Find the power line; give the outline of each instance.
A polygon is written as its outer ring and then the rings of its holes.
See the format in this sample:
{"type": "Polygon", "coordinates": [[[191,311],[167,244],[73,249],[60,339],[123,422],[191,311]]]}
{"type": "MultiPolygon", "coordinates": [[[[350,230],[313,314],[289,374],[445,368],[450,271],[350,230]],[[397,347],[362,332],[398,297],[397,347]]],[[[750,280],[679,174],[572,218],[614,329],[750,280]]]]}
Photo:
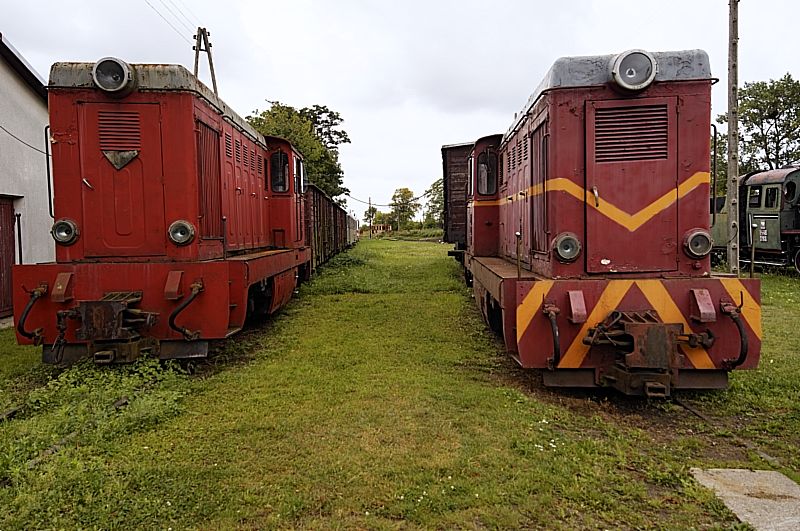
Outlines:
{"type": "MultiPolygon", "coordinates": [[[[397,204],[380,204],[372,202],[372,203],[359,199],[354,197],[348,193],[343,194],[357,202],[377,207],[393,207],[397,204]]],[[[418,196],[410,199],[409,203],[410,202],[416,201],[425,197],[430,193],[426,192],[418,196]]]]}
{"type": "Polygon", "coordinates": [[[186,42],[191,45],[193,43],[186,37],[166,18],[147,0],[143,0],[152,10],[156,12],[161,19],[174,30],[176,34],[186,42]]]}
{"type": "Polygon", "coordinates": [[[198,16],[181,0],[177,0],[177,1],[191,16],[194,20],[194,25],[198,27],[202,27],[203,26],[200,22],[200,20],[198,16]]]}
{"type": "Polygon", "coordinates": [[[184,27],[188,32],[192,32],[193,28],[189,25],[182,21],[169,5],[166,4],[164,0],[159,0],[160,4],[170,13],[176,22],[184,27]]]}
{"type": "Polygon", "coordinates": [[[23,140],[4,127],[4,126],[0,125],[0,128],[13,138],[19,142],[32,149],[42,154],[48,155],[46,152],[34,146],[23,140]]]}
{"type": "MultiPolygon", "coordinates": [[[[167,0],[178,12],[184,20],[188,23],[190,29],[192,26],[196,27],[194,28],[202,26],[199,23],[195,24],[190,20],[176,3],[172,0],[167,0]]],[[[184,25],[184,27],[188,27],[186,26],[184,25]]]]}

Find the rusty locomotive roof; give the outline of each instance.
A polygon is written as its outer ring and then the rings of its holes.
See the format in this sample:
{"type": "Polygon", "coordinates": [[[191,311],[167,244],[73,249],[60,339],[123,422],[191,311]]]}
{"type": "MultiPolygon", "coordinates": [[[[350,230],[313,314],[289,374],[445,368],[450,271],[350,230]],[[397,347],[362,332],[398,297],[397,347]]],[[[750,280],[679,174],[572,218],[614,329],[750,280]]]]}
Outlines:
{"type": "Polygon", "coordinates": [[[757,173],[750,176],[745,183],[748,185],[758,185],[767,184],[782,183],[792,174],[800,171],[800,166],[789,166],[791,167],[786,167],[757,173]]]}
{"type": "MultiPolygon", "coordinates": [[[[137,90],[152,91],[178,91],[193,92],[210,103],[225,118],[232,122],[236,127],[265,145],[267,144],[266,138],[256,130],[195,76],[181,65],[169,64],[140,64],[129,64],[134,73],[137,90]]],[[[64,88],[93,89],[97,88],[93,81],[92,72],[95,63],[81,62],[59,62],[52,65],[50,73],[48,88],[64,88]]]]}
{"type": "MultiPolygon", "coordinates": [[[[545,75],[543,79],[528,99],[521,111],[515,115],[515,120],[504,136],[504,141],[515,132],[519,124],[541,96],[551,90],[561,88],[594,86],[606,84],[612,80],[611,69],[612,62],[619,54],[565,57],[557,59],[545,75]]],[[[656,52],[651,53],[657,65],[657,71],[654,82],[699,80],[712,79],[708,55],[704,50],[697,49],[693,50],[656,52]]]]}

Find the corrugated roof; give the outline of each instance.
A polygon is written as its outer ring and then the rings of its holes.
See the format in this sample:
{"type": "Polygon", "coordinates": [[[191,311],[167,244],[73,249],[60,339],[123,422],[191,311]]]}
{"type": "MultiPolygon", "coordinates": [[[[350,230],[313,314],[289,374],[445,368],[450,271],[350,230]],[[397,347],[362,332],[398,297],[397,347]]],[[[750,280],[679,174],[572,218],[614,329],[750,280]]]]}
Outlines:
{"type": "Polygon", "coordinates": [[[3,57],[6,61],[18,74],[26,83],[46,104],[47,100],[47,93],[45,87],[45,81],[14,47],[11,44],[5,36],[0,31],[0,57],[3,57]]]}

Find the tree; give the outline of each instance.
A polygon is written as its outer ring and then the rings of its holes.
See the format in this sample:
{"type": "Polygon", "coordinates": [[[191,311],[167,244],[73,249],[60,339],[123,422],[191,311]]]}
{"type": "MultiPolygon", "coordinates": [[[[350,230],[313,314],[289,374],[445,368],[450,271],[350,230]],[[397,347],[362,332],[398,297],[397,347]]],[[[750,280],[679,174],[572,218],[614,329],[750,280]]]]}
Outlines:
{"type": "Polygon", "coordinates": [[[441,178],[433,182],[425,194],[427,200],[424,218],[424,226],[431,228],[436,227],[440,228],[443,227],[444,213],[444,200],[443,179],[441,178]]]}
{"type": "Polygon", "coordinates": [[[372,225],[375,218],[377,211],[377,207],[371,206],[365,211],[363,220],[367,225],[372,225]]]}
{"type": "Polygon", "coordinates": [[[391,212],[392,220],[398,224],[398,230],[409,223],[421,206],[411,190],[407,188],[400,188],[395,190],[391,202],[392,210],[391,212]]]}
{"type": "MultiPolygon", "coordinates": [[[[784,165],[800,160],[800,81],[795,81],[788,72],[782,79],[765,82],[747,82],[739,92],[740,154],[740,175],[750,171],[780,168],[784,165]]],[[[716,119],[720,123],[727,123],[727,115],[721,115],[716,119]]]]}
{"type": "MultiPolygon", "coordinates": [[[[285,138],[303,155],[307,174],[311,182],[333,198],[350,191],[343,186],[343,172],[338,161],[338,152],[329,148],[318,135],[318,126],[303,112],[309,109],[298,110],[293,107],[277,102],[268,102],[272,105],[268,110],[262,111],[255,110],[252,115],[247,117],[248,122],[257,130],[263,134],[285,138]]],[[[334,114],[338,121],[333,120],[334,127],[342,123],[339,115],[321,106],[314,106],[334,114]]],[[[338,131],[345,139],[349,142],[345,131],[338,131]]]]}
{"type": "Polygon", "coordinates": [[[337,129],[343,121],[339,113],[331,110],[327,106],[313,105],[311,108],[305,107],[299,110],[299,114],[308,120],[313,124],[316,135],[323,145],[330,151],[338,152],[338,148],[341,144],[350,143],[349,135],[343,130],[337,129]]]}

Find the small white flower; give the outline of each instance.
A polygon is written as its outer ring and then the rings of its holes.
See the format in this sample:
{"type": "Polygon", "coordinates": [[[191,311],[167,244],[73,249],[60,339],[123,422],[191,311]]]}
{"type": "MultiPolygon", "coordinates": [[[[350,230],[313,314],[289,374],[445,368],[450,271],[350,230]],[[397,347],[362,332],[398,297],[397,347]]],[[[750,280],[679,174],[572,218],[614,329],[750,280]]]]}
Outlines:
{"type": "Polygon", "coordinates": [[[370,512],[369,514],[369,511],[365,511],[365,515],[368,516],[369,516],[370,512]]]}
{"type": "Polygon", "coordinates": [[[171,506],[171,502],[169,501],[167,501],[166,504],[168,507],[171,506]]]}

